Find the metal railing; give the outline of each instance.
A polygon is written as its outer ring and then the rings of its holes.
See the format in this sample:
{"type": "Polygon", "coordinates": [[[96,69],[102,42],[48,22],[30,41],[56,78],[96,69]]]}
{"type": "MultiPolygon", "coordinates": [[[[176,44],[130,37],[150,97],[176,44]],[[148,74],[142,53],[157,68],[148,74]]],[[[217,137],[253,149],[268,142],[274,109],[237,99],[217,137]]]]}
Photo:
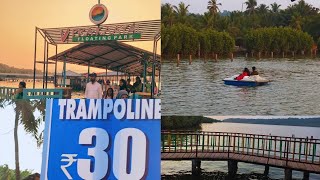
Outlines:
{"type": "Polygon", "coordinates": [[[288,137],[268,135],[249,134],[237,133],[215,132],[203,132],[169,131],[163,131],[161,135],[161,153],[196,153],[196,155],[199,153],[228,153],[228,158],[230,153],[261,157],[265,157],[271,159],[285,160],[287,162],[300,162],[320,165],[320,140],[312,137],[301,138],[293,137],[288,137]]]}

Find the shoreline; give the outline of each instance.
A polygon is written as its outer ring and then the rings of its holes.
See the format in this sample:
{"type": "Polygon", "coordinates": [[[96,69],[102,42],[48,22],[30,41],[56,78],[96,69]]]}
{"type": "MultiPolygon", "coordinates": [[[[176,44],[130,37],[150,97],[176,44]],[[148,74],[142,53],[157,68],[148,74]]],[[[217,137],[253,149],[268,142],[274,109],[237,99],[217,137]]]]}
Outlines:
{"type": "MultiPolygon", "coordinates": [[[[189,173],[190,174],[182,174],[187,172],[180,172],[176,174],[169,175],[161,174],[161,179],[166,180],[181,179],[185,180],[200,179],[207,180],[205,179],[210,179],[223,180],[228,179],[228,173],[220,171],[215,171],[211,172],[202,172],[200,176],[195,176],[189,173]]],[[[260,173],[256,173],[253,172],[249,173],[237,174],[235,178],[233,178],[231,179],[238,180],[248,179],[267,180],[275,180],[277,179],[273,179],[260,173]]]]}
{"type": "MultiPolygon", "coordinates": [[[[319,59],[320,57],[320,56],[299,56],[292,57],[292,56],[283,57],[279,56],[269,57],[261,56],[260,59],[257,57],[256,56],[252,57],[251,55],[247,57],[245,56],[237,56],[235,53],[233,59],[233,60],[238,58],[240,59],[253,60],[251,59],[258,60],[265,60],[286,59],[319,59]]],[[[214,59],[216,58],[209,58],[201,56],[200,58],[197,56],[193,56],[192,61],[205,60],[211,60],[215,61],[222,60],[230,60],[231,58],[227,56],[219,56],[217,60],[214,59]]],[[[177,58],[177,56],[168,56],[162,55],[162,62],[175,62],[177,58]]],[[[180,56],[180,61],[183,60],[189,61],[189,56],[180,56]]]]}

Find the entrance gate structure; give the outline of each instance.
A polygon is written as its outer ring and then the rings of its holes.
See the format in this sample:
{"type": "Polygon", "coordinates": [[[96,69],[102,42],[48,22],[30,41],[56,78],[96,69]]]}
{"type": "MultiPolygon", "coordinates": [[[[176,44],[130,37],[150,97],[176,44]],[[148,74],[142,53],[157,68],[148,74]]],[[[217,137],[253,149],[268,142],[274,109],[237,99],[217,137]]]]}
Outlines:
{"type": "Polygon", "coordinates": [[[57,62],[63,62],[63,74],[64,74],[62,86],[66,86],[66,63],[88,66],[88,75],[90,72],[90,67],[105,69],[107,76],[109,70],[124,73],[129,76],[143,76],[144,84],[146,83],[148,75],[151,75],[152,79],[151,86],[151,97],[154,98],[155,79],[157,75],[160,83],[160,70],[161,66],[160,61],[160,55],[157,54],[157,44],[161,37],[161,20],[152,20],[148,21],[141,21],[133,22],[84,26],[55,28],[35,28],[35,39],[33,89],[35,86],[35,81],[37,64],[43,64],[43,89],[47,89],[48,85],[48,65],[50,64],[54,65],[54,84],[57,85],[57,62]],[[153,52],[150,52],[133,46],[126,43],[127,42],[136,42],[139,41],[154,41],[153,52]],[[44,41],[43,61],[37,61],[37,42],[38,34],[40,34],[44,41]],[[58,54],[58,46],[63,44],[75,44],[75,46],[58,54]],[[50,57],[48,56],[51,45],[55,50],[55,55],[50,57]]]}

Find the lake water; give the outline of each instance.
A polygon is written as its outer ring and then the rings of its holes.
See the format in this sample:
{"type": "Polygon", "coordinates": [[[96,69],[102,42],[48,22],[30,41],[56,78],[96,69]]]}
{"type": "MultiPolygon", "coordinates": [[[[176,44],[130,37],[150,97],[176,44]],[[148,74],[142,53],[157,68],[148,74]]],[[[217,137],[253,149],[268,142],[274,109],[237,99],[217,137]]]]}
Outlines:
{"type": "Polygon", "coordinates": [[[165,61],[162,65],[162,114],[165,115],[315,115],[320,114],[320,97],[319,93],[320,85],[320,59],[276,59],[246,60],[243,58],[237,58],[232,62],[229,60],[220,60],[217,62],[210,61],[206,63],[202,60],[195,60],[192,65],[188,64],[187,60],[182,61],[178,68],[174,62],[165,61]],[[241,73],[244,67],[250,68],[255,65],[260,75],[272,81],[269,85],[257,87],[237,87],[224,85],[222,79],[241,73]]]}
{"type": "MultiPolygon", "coordinates": [[[[230,132],[260,134],[269,134],[281,136],[292,136],[293,134],[297,137],[308,137],[312,136],[315,138],[320,139],[320,128],[305,127],[285,126],[263,125],[244,124],[232,123],[213,123],[209,124],[202,124],[202,131],[209,131],[230,132]]],[[[175,175],[176,178],[187,176],[185,175],[191,174],[191,161],[162,161],[161,166],[163,175],[175,175]]],[[[227,172],[227,161],[216,161],[214,162],[206,161],[201,162],[201,167],[205,173],[221,171],[219,172],[227,172]]],[[[255,165],[244,163],[238,163],[238,174],[243,174],[258,173],[263,174],[264,170],[264,166],[259,165],[255,165]]],[[[284,177],[284,170],[282,169],[270,167],[269,177],[273,179],[279,179],[284,177]]],[[[297,179],[302,179],[304,173],[296,171],[293,171],[293,177],[297,179]]],[[[310,179],[316,180],[320,179],[320,175],[310,174],[310,179]]],[[[201,178],[205,179],[206,174],[201,178]]]]}

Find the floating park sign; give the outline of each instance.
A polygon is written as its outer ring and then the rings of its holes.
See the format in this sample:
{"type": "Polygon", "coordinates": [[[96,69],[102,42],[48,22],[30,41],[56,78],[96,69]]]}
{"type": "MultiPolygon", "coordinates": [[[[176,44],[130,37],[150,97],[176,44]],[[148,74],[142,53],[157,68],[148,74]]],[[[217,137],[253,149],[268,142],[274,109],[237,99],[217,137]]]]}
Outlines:
{"type": "Polygon", "coordinates": [[[64,179],[84,179],[88,180],[109,179],[160,179],[160,134],[161,103],[159,99],[130,99],[126,100],[120,99],[115,100],[105,99],[101,100],[89,99],[47,99],[45,134],[42,163],[41,180],[64,179]]]}
{"type": "Polygon", "coordinates": [[[73,28],[61,29],[60,34],[61,32],[61,41],[64,42],[68,41],[71,37],[73,43],[74,42],[81,42],[100,41],[117,40],[121,40],[140,39],[142,34],[139,29],[139,25],[134,23],[124,23],[126,24],[108,25],[95,26],[83,27],[75,27],[73,28]]]}
{"type": "Polygon", "coordinates": [[[90,36],[74,37],[72,38],[72,42],[89,42],[106,41],[119,40],[123,40],[140,39],[141,37],[141,33],[136,33],[132,34],[122,34],[110,35],[90,36]]]}

